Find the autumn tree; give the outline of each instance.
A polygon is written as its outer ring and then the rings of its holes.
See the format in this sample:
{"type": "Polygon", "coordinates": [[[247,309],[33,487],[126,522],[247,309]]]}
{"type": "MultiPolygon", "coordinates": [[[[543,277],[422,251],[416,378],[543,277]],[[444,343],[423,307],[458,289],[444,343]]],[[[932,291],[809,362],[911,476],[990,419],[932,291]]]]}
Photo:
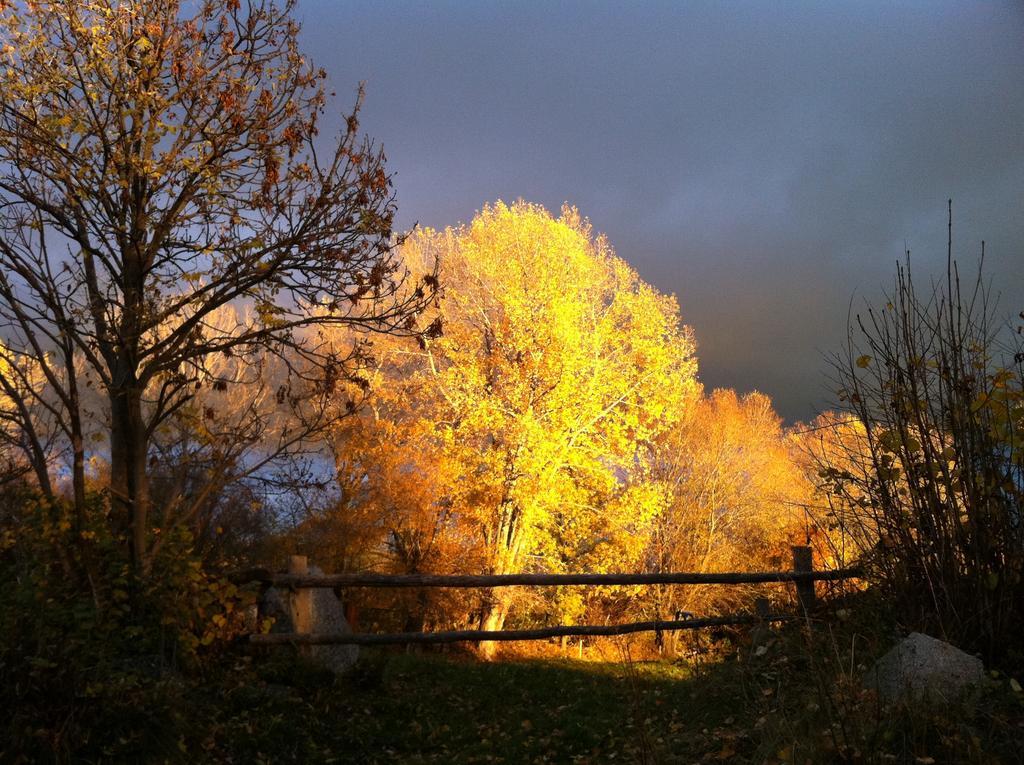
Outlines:
{"type": "MultiPolygon", "coordinates": [[[[334,140],[318,137],[326,101],[322,73],[300,54],[291,1],[278,6],[270,0],[182,3],[175,0],[55,0],[0,4],[0,310],[9,351],[38,368],[45,385],[31,391],[1,369],[6,393],[45,413],[45,422],[24,415],[22,445],[44,494],[56,498],[47,476],[51,443],[67,458],[77,510],[85,503],[85,464],[91,448],[103,451],[110,463],[109,494],[114,516],[126,530],[136,571],[145,572],[151,556],[153,436],[191,406],[200,387],[228,394],[239,376],[262,388],[271,401],[297,415],[294,424],[271,435],[256,420],[217,440],[282,453],[304,443],[326,422],[323,404],[356,375],[366,353],[360,337],[346,348],[324,342],[319,330],[332,325],[380,332],[411,331],[431,288],[407,284],[393,249],[394,202],[382,152],[359,134],[358,101],[334,140]],[[83,406],[84,387],[100,388],[105,410],[97,415],[83,406]],[[211,375],[210,358],[233,358],[235,378],[211,375]],[[91,416],[104,422],[106,441],[94,446],[86,441],[91,416]],[[259,376],[268,356],[281,365],[269,382],[259,376]],[[234,306],[234,319],[225,325],[222,308],[234,306]]],[[[253,468],[238,458],[230,460],[232,478],[253,468]]],[[[215,420],[215,405],[197,411],[198,419],[215,420]]],[[[207,452],[214,466],[222,462],[216,446],[207,452]]]]}
{"type": "Polygon", "coordinates": [[[857,564],[878,542],[878,527],[872,511],[870,496],[863,490],[870,480],[870,448],[864,423],[849,412],[826,411],[807,424],[799,424],[793,429],[797,447],[797,459],[806,482],[814,487],[807,508],[815,556],[824,568],[843,568],[857,564]]]}
{"type": "MultiPolygon", "coordinates": [[[[779,568],[785,565],[791,543],[803,541],[803,505],[813,487],[803,479],[790,438],[767,396],[756,392],[739,397],[733,390],[718,389],[703,398],[659,439],[651,479],[662,485],[668,504],[651,525],[642,563],[644,570],[655,572],[682,571],[735,571],[779,568]]],[[[719,607],[734,597],[749,598],[749,593],[740,594],[737,588],[652,587],[647,614],[655,618],[671,617],[676,611],[703,612],[715,605],[719,607]]]]}
{"type": "MultiPolygon", "coordinates": [[[[26,431],[22,424],[38,418],[38,408],[33,400],[33,391],[41,389],[43,382],[39,366],[32,358],[14,352],[0,342],[0,485],[9,481],[18,479],[32,472],[32,466],[25,458],[26,439],[33,435],[26,431]]],[[[38,443],[35,448],[41,453],[47,452],[47,443],[38,443]]]]}
{"type": "MultiPolygon", "coordinates": [[[[630,479],[647,461],[649,443],[678,413],[695,391],[694,344],[690,330],[680,324],[676,302],[645,284],[573,208],[565,207],[557,219],[539,206],[522,203],[487,206],[469,225],[443,231],[423,230],[411,236],[401,251],[411,271],[423,274],[438,257],[444,291],[435,325],[444,331],[424,338],[419,349],[398,345],[376,347],[378,366],[370,381],[378,395],[361,421],[348,423],[359,432],[339,431],[341,452],[361,456],[342,463],[345,470],[384,471],[383,484],[441,464],[449,480],[426,495],[415,494],[416,512],[431,521],[408,523],[408,530],[433,528],[444,517],[443,534],[464,542],[463,564],[501,575],[534,567],[549,571],[572,570],[584,560],[589,571],[599,567],[642,520],[658,509],[646,492],[636,490],[630,479]],[[379,445],[365,451],[368,440],[379,445]]],[[[497,590],[483,604],[478,623],[485,630],[501,629],[512,603],[508,592],[497,590]]]]}

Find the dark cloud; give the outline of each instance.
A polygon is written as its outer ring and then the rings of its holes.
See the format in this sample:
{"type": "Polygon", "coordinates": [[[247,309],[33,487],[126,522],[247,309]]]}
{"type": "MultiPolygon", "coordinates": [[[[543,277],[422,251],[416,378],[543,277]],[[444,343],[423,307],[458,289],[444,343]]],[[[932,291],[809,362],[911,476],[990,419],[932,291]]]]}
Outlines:
{"type": "Polygon", "coordinates": [[[307,50],[328,72],[343,104],[359,80],[367,81],[366,130],[384,143],[397,178],[401,226],[417,222],[438,227],[468,220],[484,202],[521,197],[556,209],[566,199],[579,207],[648,281],[678,296],[684,320],[696,328],[704,384],[766,391],[788,419],[806,418],[828,403],[823,355],[842,344],[850,302],[878,298],[906,244],[919,274],[939,273],[945,258],[945,199],[954,198],[957,253],[970,261],[986,238],[990,269],[1009,314],[1024,308],[1024,11],[1019,3],[702,3],[344,3],[306,0],[300,7],[307,50]]]}

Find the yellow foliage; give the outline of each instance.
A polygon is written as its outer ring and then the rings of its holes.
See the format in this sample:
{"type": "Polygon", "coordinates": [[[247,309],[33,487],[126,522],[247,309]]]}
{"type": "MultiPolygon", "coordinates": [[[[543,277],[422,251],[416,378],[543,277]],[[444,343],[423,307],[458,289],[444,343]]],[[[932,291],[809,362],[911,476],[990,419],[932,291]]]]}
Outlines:
{"type": "MultiPolygon", "coordinates": [[[[645,564],[654,571],[738,571],[789,568],[790,544],[803,543],[806,528],[804,510],[814,489],[801,470],[801,462],[768,397],[756,392],[739,398],[733,390],[717,390],[705,398],[658,443],[659,459],[653,476],[669,490],[669,505],[652,529],[645,564]]],[[[660,616],[678,609],[704,612],[712,603],[739,597],[748,608],[750,595],[739,588],[685,588],[669,593],[661,593],[660,616]]]]}
{"type": "Polygon", "coordinates": [[[10,444],[19,442],[22,425],[26,417],[31,417],[35,410],[34,402],[46,383],[41,366],[38,360],[12,350],[0,340],[0,432],[2,439],[0,454],[4,459],[17,459],[10,451],[10,444]],[[19,408],[19,401],[24,405],[25,409],[19,408]]]}
{"type": "MultiPolygon", "coordinates": [[[[402,506],[401,523],[439,529],[451,545],[448,562],[433,561],[430,566],[502,573],[524,570],[529,564],[544,570],[596,569],[619,564],[640,528],[660,512],[665,500],[660,490],[636,485],[650,456],[650,442],[679,417],[696,394],[694,344],[690,329],[680,324],[676,301],[645,284],[573,208],[565,207],[557,219],[540,206],[520,202],[486,206],[470,225],[444,231],[420,230],[405,243],[402,255],[412,272],[428,272],[438,256],[444,294],[437,311],[444,333],[415,350],[393,340],[378,345],[374,411],[340,433],[346,469],[364,471],[383,518],[402,506]]],[[[485,606],[484,625],[500,626],[509,605],[499,600],[485,606]]]]}

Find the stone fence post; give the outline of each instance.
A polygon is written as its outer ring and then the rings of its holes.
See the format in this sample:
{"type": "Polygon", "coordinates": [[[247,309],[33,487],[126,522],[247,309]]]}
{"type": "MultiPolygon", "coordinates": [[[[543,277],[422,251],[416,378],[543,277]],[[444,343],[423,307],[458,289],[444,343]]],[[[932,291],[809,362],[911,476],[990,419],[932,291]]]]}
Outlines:
{"type": "MultiPolygon", "coordinates": [[[[298,634],[304,634],[313,632],[313,593],[311,589],[297,586],[291,593],[289,599],[293,631],[298,634]]],[[[309,571],[308,557],[301,555],[290,555],[287,572],[291,575],[307,575],[309,571]]]]}

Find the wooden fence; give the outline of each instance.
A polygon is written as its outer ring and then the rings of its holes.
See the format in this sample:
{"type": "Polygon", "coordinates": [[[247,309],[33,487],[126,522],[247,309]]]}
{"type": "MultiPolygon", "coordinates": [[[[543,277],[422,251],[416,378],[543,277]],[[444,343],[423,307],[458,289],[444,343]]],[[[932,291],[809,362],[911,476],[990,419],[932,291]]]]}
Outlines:
{"type": "MultiPolygon", "coordinates": [[[[306,588],[404,588],[415,587],[476,588],[486,589],[515,586],[618,585],[732,585],[766,583],[792,583],[796,589],[798,609],[792,614],[773,614],[768,611],[766,599],[758,599],[756,613],[712,617],[638,622],[612,625],[566,625],[533,629],[491,631],[473,630],[371,634],[324,634],[308,632],[257,634],[250,635],[251,643],[263,645],[295,644],[302,645],[352,644],[367,645],[532,640],[571,636],[610,636],[649,631],[689,630],[709,627],[782,621],[807,616],[815,609],[815,582],[844,580],[860,577],[857,569],[813,571],[811,547],[793,546],[793,569],[788,571],[728,573],[570,574],[448,575],[310,574],[305,556],[291,556],[288,573],[274,573],[264,569],[252,569],[235,573],[231,578],[237,584],[258,582],[265,586],[285,587],[300,591],[306,588]]],[[[298,609],[309,608],[308,598],[299,600],[298,609]]],[[[301,625],[311,622],[300,614],[296,622],[301,625]]]]}

